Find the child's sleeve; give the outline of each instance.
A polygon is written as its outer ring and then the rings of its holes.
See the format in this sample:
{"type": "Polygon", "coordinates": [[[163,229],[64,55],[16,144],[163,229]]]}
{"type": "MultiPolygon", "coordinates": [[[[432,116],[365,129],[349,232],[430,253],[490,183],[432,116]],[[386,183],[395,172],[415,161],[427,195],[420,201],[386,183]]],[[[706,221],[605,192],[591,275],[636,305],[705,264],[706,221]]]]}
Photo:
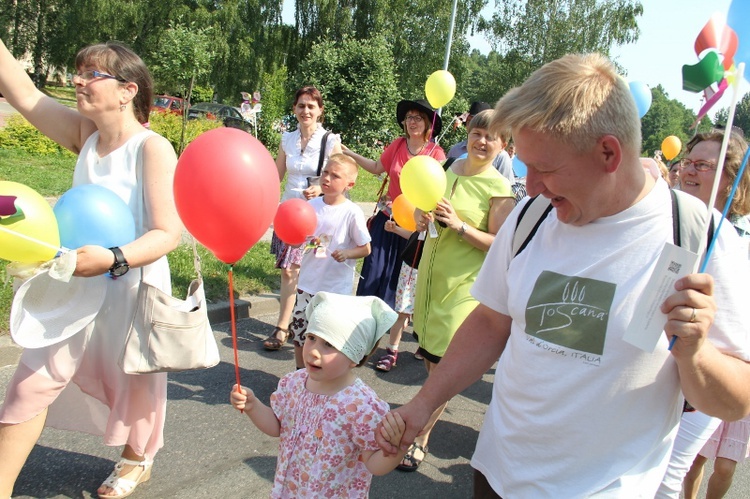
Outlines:
{"type": "Polygon", "coordinates": [[[380,449],[375,437],[375,433],[378,425],[385,415],[390,409],[388,404],[371,391],[367,400],[363,400],[361,408],[355,413],[357,419],[353,428],[356,428],[352,440],[356,446],[364,451],[374,451],[380,449]]]}
{"type": "Polygon", "coordinates": [[[371,236],[366,224],[364,214],[358,206],[354,205],[352,212],[354,216],[350,218],[349,231],[349,237],[355,246],[362,246],[371,242],[371,236]]]}

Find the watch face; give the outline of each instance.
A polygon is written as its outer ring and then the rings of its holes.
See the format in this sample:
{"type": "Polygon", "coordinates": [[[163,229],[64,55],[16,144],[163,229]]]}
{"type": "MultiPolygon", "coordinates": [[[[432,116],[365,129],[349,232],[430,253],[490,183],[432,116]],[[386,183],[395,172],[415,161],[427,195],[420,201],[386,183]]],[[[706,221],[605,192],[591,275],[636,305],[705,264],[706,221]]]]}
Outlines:
{"type": "Polygon", "coordinates": [[[110,270],[110,274],[113,276],[118,277],[123,275],[129,271],[129,266],[126,264],[121,264],[114,267],[110,270]]]}

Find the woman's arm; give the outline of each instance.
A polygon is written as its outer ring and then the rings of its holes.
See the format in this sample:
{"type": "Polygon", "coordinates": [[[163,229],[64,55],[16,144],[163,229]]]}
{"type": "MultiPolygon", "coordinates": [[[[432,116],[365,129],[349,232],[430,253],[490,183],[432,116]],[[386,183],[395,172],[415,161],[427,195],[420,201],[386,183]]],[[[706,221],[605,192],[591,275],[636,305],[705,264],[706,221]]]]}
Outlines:
{"type": "Polygon", "coordinates": [[[370,159],[366,158],[363,156],[354,152],[342,144],[342,149],[344,154],[351,157],[356,161],[358,165],[365,169],[367,171],[375,175],[379,175],[385,171],[385,170],[379,158],[377,161],[370,159]]]}
{"type": "MultiPolygon", "coordinates": [[[[181,221],[177,213],[173,192],[173,180],[177,159],[171,144],[162,136],[154,136],[147,139],[143,146],[143,177],[138,185],[144,189],[144,207],[142,215],[148,224],[146,233],[134,241],[120,247],[130,267],[140,267],[154,262],[174,249],[179,243],[183,228],[181,221]]],[[[109,249],[98,246],[89,245],[79,249],[75,274],[81,276],[91,276],[103,274],[110,268],[114,261],[114,256],[109,249]]]]}
{"type": "Polygon", "coordinates": [[[465,223],[458,217],[449,200],[443,198],[438,204],[434,214],[435,219],[446,224],[448,228],[455,231],[470,244],[476,248],[486,252],[494,240],[496,234],[515,205],[513,198],[491,198],[488,219],[488,228],[487,232],[482,231],[465,223]]]}
{"type": "Polygon", "coordinates": [[[286,156],[281,143],[280,142],[276,160],[275,161],[279,176],[279,180],[283,181],[285,175],[287,170],[286,161],[286,156]]]}
{"type": "Polygon", "coordinates": [[[16,59],[10,53],[0,39],[0,91],[10,104],[25,117],[28,121],[45,135],[67,149],[75,153],[79,153],[85,140],[96,130],[95,124],[76,111],[65,106],[38,90],[16,59]]]}

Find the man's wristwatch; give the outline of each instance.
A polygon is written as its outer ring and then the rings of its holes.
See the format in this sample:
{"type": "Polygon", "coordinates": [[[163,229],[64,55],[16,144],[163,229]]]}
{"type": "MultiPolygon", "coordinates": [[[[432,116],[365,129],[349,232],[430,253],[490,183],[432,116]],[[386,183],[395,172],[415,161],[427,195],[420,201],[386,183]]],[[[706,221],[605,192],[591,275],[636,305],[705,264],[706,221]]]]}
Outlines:
{"type": "Polygon", "coordinates": [[[110,267],[109,272],[110,276],[114,278],[121,276],[127,273],[130,268],[128,263],[119,247],[112,247],[108,249],[114,254],[115,259],[114,264],[110,267]]]}

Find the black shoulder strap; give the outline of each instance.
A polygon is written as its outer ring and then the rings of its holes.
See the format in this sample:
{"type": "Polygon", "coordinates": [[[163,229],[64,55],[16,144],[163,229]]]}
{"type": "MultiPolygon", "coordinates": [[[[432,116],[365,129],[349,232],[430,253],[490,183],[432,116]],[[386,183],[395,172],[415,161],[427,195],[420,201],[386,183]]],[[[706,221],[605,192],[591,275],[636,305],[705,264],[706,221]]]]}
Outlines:
{"type": "Polygon", "coordinates": [[[327,139],[331,132],[330,131],[326,131],[323,136],[321,140],[321,144],[318,164],[316,176],[320,176],[321,175],[323,164],[325,157],[327,139]]]}
{"type": "Polygon", "coordinates": [[[518,216],[516,223],[516,227],[513,239],[512,252],[514,258],[526,247],[542,223],[551,211],[552,207],[550,200],[542,196],[538,195],[530,199],[522,208],[518,216]]]}
{"type": "Polygon", "coordinates": [[[446,159],[442,166],[445,172],[458,158],[454,157],[453,157],[446,159]]]}

